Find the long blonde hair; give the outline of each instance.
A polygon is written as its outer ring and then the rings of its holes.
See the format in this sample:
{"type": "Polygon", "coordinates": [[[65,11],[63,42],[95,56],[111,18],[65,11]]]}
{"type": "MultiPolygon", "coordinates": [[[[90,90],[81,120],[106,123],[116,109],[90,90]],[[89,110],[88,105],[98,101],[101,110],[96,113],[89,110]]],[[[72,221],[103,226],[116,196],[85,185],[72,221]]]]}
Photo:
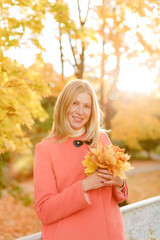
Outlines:
{"type": "Polygon", "coordinates": [[[91,146],[95,145],[99,137],[101,131],[104,131],[101,127],[102,112],[101,111],[99,107],[96,95],[92,87],[89,83],[89,81],[76,79],[77,80],[73,80],[66,84],[66,85],[61,92],[56,102],[54,109],[54,114],[53,116],[54,120],[51,134],[46,138],[54,138],[54,142],[63,142],[68,139],[68,137],[72,136],[73,133],[74,135],[74,131],[70,126],[68,120],[68,113],[76,98],[79,93],[81,93],[85,92],[89,94],[90,94],[92,102],[91,107],[91,115],[89,120],[85,126],[86,130],[86,134],[83,140],[88,140],[92,139],[92,143],[91,146]]]}

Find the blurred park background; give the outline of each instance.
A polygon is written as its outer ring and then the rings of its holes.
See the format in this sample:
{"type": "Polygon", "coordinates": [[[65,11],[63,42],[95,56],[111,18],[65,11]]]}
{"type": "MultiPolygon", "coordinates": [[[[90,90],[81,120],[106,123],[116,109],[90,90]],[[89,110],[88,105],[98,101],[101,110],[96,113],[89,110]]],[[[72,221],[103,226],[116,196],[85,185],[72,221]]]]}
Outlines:
{"type": "Polygon", "coordinates": [[[155,196],[160,194],[160,74],[160,2],[156,0],[84,0],[59,0],[55,1],[47,0],[0,0],[0,7],[0,146],[0,240],[9,240],[29,234],[40,231],[40,223],[35,216],[33,194],[33,158],[35,144],[49,134],[52,127],[54,105],[58,95],[67,82],[76,78],[89,80],[98,97],[99,103],[104,114],[104,125],[106,129],[110,129],[109,137],[113,143],[125,148],[128,153],[132,155],[131,162],[135,168],[132,174],[128,175],[129,197],[126,204],[131,203],[155,196]]]}

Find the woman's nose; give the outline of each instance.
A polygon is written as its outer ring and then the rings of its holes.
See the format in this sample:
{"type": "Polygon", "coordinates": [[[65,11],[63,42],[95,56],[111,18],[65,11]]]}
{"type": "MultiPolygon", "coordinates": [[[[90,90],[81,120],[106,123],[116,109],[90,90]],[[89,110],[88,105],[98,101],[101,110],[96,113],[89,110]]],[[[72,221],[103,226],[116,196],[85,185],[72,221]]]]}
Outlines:
{"type": "Polygon", "coordinates": [[[77,113],[82,114],[83,114],[83,106],[79,105],[77,109],[77,113]]]}

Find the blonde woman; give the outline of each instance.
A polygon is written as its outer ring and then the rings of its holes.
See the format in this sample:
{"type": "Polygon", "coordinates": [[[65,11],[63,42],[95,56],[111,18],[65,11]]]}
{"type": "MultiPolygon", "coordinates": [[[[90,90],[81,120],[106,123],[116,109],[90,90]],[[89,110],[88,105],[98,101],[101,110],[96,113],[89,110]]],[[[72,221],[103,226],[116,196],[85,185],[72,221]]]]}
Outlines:
{"type": "Polygon", "coordinates": [[[84,172],[84,168],[82,162],[86,153],[90,147],[95,146],[98,140],[105,144],[110,144],[109,138],[100,127],[101,113],[98,105],[96,96],[90,84],[84,80],[73,80],[66,85],[60,94],[57,100],[54,111],[54,119],[52,133],[40,143],[36,145],[34,167],[35,201],[35,207],[37,215],[42,223],[42,232],[43,240],[126,240],[124,229],[123,222],[118,203],[123,201],[127,198],[128,192],[126,183],[118,177],[113,177],[113,173],[105,169],[99,169],[94,173],[87,177],[84,172]]]}

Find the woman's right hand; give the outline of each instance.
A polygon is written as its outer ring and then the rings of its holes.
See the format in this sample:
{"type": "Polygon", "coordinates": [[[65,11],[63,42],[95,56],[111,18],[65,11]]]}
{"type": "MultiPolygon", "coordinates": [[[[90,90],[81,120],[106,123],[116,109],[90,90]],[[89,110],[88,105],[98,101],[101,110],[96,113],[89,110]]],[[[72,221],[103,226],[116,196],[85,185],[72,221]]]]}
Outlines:
{"type": "Polygon", "coordinates": [[[90,175],[84,179],[82,181],[82,186],[84,191],[86,191],[100,188],[104,186],[109,186],[111,185],[111,181],[113,177],[113,173],[112,172],[107,170],[103,170],[103,174],[101,174],[97,172],[90,175]]]}

